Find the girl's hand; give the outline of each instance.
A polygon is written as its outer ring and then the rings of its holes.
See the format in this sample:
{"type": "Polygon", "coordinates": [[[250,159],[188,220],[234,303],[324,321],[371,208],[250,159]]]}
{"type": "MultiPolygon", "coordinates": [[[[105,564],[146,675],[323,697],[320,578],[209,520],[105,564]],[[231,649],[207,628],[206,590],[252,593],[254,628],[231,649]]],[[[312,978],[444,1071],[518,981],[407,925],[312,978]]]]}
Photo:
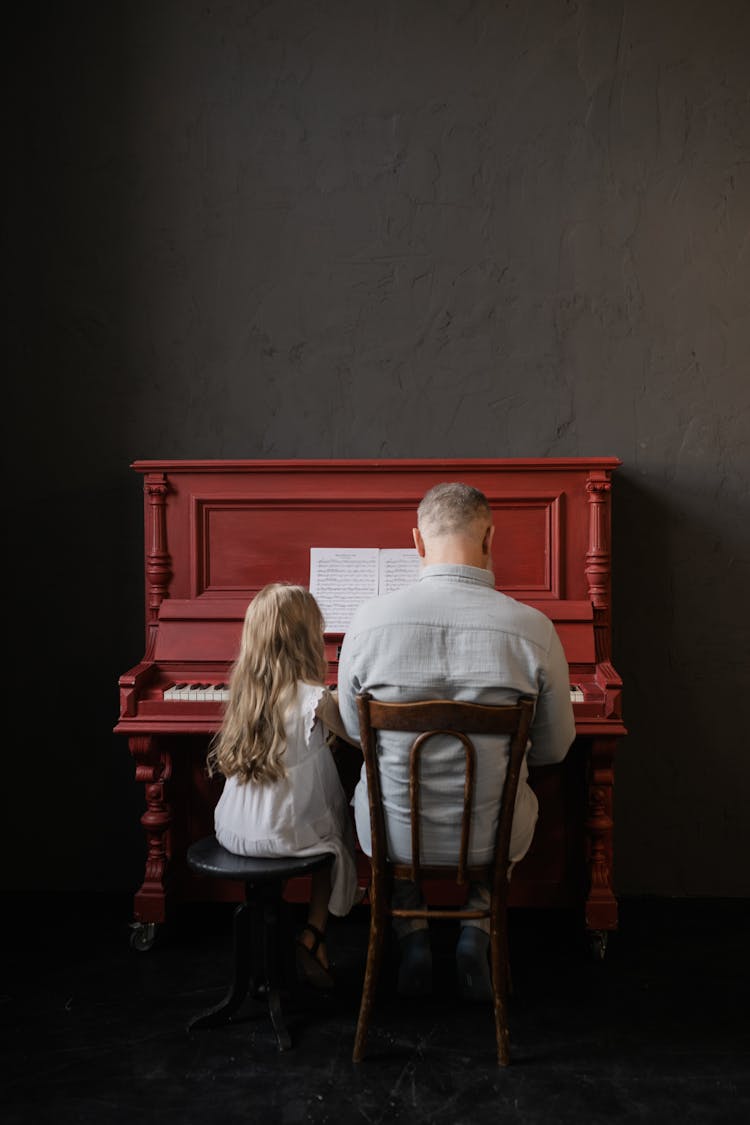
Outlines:
{"type": "Polygon", "coordinates": [[[348,734],[342,721],[339,711],[336,692],[328,689],[323,693],[316,709],[316,715],[320,720],[332,733],[352,746],[359,748],[359,741],[348,734]]]}

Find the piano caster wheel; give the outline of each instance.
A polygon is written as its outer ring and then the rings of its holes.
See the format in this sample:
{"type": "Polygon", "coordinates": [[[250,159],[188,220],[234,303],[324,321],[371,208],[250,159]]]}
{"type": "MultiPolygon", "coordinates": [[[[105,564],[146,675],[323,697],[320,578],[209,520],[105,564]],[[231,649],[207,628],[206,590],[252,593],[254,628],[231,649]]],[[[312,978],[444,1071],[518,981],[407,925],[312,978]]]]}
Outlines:
{"type": "Polygon", "coordinates": [[[143,923],[135,922],[131,923],[130,948],[139,952],[145,952],[151,949],[154,944],[156,937],[156,923],[143,923]]]}
{"type": "Polygon", "coordinates": [[[589,933],[589,951],[593,959],[599,961],[604,960],[607,948],[608,938],[608,931],[596,930],[589,933]]]}

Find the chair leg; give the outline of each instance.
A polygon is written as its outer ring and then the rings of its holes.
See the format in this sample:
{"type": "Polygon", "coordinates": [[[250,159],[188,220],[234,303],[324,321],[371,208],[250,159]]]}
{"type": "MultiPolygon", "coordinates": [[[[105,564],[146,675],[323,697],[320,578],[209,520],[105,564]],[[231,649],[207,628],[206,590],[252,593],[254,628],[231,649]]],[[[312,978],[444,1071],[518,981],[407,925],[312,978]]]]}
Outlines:
{"type": "Polygon", "coordinates": [[[491,927],[490,948],[494,1014],[498,1065],[509,1066],[510,1060],[509,1035],[507,1013],[507,1004],[509,977],[510,973],[506,927],[507,919],[503,918],[491,927]]]}
{"type": "Polygon", "coordinates": [[[510,1052],[506,1005],[501,998],[495,998],[495,1022],[498,1065],[504,1067],[510,1065],[510,1052]]]}
{"type": "Polygon", "coordinates": [[[371,905],[371,911],[367,958],[358,1020],[352,1058],[355,1063],[362,1061],[369,1027],[370,1016],[379,977],[384,945],[386,919],[371,905]]]}
{"type": "Polygon", "coordinates": [[[248,992],[251,967],[251,947],[252,911],[249,903],[245,902],[238,905],[234,913],[233,930],[233,979],[226,997],[220,1004],[193,1018],[188,1024],[188,1032],[196,1029],[217,1026],[231,1020],[232,1015],[240,1008],[248,992]]]}
{"type": "Polygon", "coordinates": [[[503,925],[502,936],[502,943],[501,952],[502,962],[505,968],[506,994],[508,998],[513,995],[513,985],[507,928],[507,923],[503,925]]]}

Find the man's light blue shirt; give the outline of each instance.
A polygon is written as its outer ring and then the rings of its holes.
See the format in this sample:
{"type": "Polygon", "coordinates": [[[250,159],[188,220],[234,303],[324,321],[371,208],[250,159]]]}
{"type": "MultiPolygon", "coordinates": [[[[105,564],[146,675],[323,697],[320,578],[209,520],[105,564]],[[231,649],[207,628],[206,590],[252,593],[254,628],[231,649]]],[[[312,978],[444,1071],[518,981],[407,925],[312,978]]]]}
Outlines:
{"type": "MultiPolygon", "coordinates": [[[[359,738],[356,694],[367,691],[379,700],[408,702],[419,699],[446,698],[489,704],[513,703],[523,694],[537,697],[527,761],[534,766],[562,761],[575,736],[567,660],[552,622],[544,614],[495,590],[491,571],[464,565],[438,564],[424,567],[418,581],[402,590],[367,601],[357,611],[343,642],[339,663],[338,696],[342,719],[349,734],[359,738]]],[[[423,765],[421,777],[425,831],[422,861],[438,863],[454,859],[460,824],[463,775],[463,751],[456,740],[446,739],[423,765]]],[[[390,854],[401,861],[410,859],[408,736],[383,731],[379,741],[382,792],[390,854]]],[[[485,862],[491,857],[495,828],[494,817],[505,774],[508,741],[477,738],[477,765],[471,845],[471,862],[485,862]]],[[[537,800],[527,783],[528,770],[523,766],[514,821],[511,854],[517,861],[529,847],[537,816],[537,800]]],[[[370,824],[364,767],[354,795],[355,820],[362,849],[370,853],[370,824]]]]}

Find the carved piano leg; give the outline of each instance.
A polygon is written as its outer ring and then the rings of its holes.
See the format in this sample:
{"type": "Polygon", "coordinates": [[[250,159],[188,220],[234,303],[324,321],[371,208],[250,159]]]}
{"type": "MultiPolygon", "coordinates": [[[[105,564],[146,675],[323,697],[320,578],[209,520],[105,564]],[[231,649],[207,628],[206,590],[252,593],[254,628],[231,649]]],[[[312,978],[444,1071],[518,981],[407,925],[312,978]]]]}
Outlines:
{"type": "Polygon", "coordinates": [[[132,928],[131,947],[139,951],[150,949],[156,937],[157,925],[166,919],[166,887],[165,883],[168,861],[167,834],[171,821],[171,808],[165,797],[165,789],[171,775],[171,756],[155,737],[129,737],[129,749],[136,762],[136,781],[145,782],[146,810],[141,818],[147,841],[147,852],[143,884],[135,896],[134,905],[135,921],[132,928]]]}
{"type": "Polygon", "coordinates": [[[589,767],[588,790],[588,805],[586,827],[589,886],[585,907],[585,918],[591,954],[601,960],[606,952],[608,932],[617,929],[617,902],[612,889],[612,845],[613,823],[612,810],[615,739],[601,738],[593,740],[589,767]]]}

